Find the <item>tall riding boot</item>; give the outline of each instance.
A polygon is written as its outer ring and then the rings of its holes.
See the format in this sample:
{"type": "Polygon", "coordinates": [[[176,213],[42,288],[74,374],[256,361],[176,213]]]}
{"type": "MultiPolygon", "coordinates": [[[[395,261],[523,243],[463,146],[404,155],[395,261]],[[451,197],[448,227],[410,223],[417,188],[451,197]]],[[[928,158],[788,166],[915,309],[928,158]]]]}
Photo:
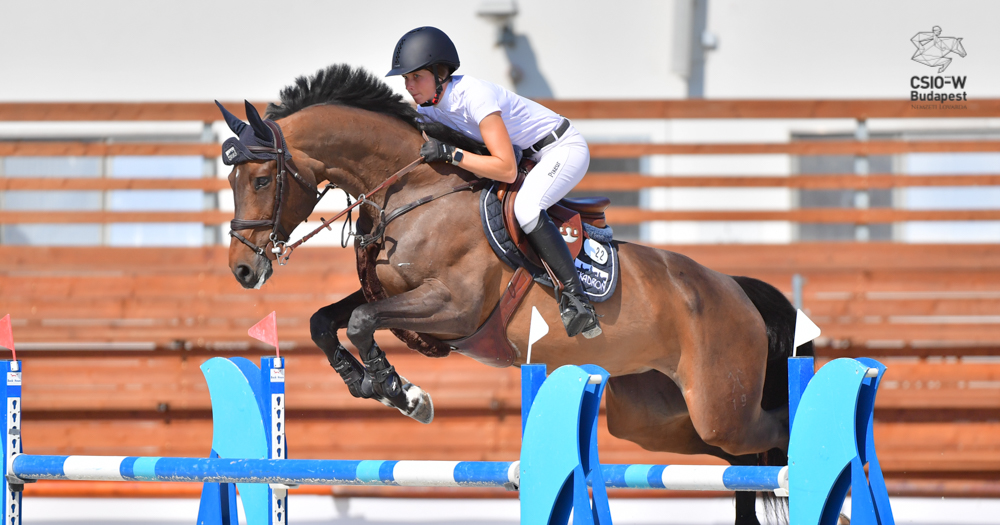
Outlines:
{"type": "Polygon", "coordinates": [[[540,214],[538,222],[533,231],[527,233],[528,240],[536,252],[552,271],[563,287],[560,299],[560,314],[568,335],[574,337],[582,332],[585,338],[592,338],[601,334],[602,330],[593,307],[583,289],[569,249],[558,229],[544,209],[540,214]]]}

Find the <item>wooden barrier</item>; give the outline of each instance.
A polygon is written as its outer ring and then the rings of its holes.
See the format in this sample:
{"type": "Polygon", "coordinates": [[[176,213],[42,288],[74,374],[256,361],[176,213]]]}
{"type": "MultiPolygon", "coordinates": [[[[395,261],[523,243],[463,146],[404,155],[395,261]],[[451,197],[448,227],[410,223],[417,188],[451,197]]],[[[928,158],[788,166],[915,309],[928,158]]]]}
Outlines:
{"type": "MultiPolygon", "coordinates": [[[[308,337],[308,320],[313,311],[358,289],[353,252],[336,248],[304,249],[260,291],[243,290],[228,271],[226,247],[183,249],[0,247],[0,314],[11,313],[20,350],[34,369],[25,391],[33,454],[102,454],[100,433],[116,435],[126,453],[137,455],[205,455],[191,446],[211,434],[207,398],[195,365],[207,356],[262,351],[245,340],[246,327],[273,310],[281,311],[283,345],[302,380],[291,381],[295,434],[309,440],[292,444],[298,457],[371,457],[385,443],[356,440],[353,435],[414,435],[414,456],[444,458],[456,450],[455,434],[482,442],[482,460],[498,458],[516,448],[518,399],[512,372],[489,369],[460,356],[436,361],[414,355],[385,333],[377,337],[402,372],[433,392],[439,411],[436,425],[418,428],[392,412],[351,399],[308,337]],[[82,381],[71,378],[70,370],[83,370],[82,381]]],[[[816,352],[823,358],[869,355],[893,357],[876,408],[876,439],[892,491],[925,495],[1000,495],[1000,448],[1000,365],[988,359],[1000,354],[1000,249],[995,245],[906,245],[886,243],[812,243],[768,246],[666,246],[721,272],[764,278],[791,296],[791,276],[804,276],[803,305],[824,331],[816,352]]],[[[1000,99],[967,102],[967,110],[922,111],[903,101],[541,101],[571,119],[789,119],[1000,118],[1000,99]]],[[[898,174],[805,174],[789,176],[647,176],[634,173],[588,174],[578,191],[634,191],[647,188],[778,188],[822,190],[1000,186],[1000,174],[911,176],[898,174]]],[[[877,155],[916,152],[999,151],[1000,140],[908,141],[882,139],[719,144],[592,144],[594,158],[684,154],[877,155]]],[[[921,220],[1000,220],[998,210],[806,209],[763,211],[659,211],[617,206],[608,212],[612,224],[635,224],[655,220],[715,221],[766,220],[818,223],[886,223],[921,220]]],[[[212,103],[0,103],[0,121],[217,121],[219,113],[212,103]]],[[[59,141],[0,141],[0,156],[69,155],[189,155],[215,158],[221,149],[216,143],[59,141]]],[[[0,191],[227,190],[228,180],[215,176],[198,179],[0,177],[0,191]]],[[[171,222],[225,224],[233,213],[211,209],[197,212],[0,211],[1,224],[87,224],[171,222]]],[[[601,432],[609,462],[711,463],[713,459],[649,453],[601,432]]],[[[239,116],[243,104],[227,104],[239,116]]]]}

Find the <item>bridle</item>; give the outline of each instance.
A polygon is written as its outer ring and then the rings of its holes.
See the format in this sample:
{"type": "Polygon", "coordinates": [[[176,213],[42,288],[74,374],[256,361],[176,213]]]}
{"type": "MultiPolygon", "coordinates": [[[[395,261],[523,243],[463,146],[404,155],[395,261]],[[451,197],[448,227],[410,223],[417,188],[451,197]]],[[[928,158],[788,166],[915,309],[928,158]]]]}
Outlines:
{"type": "Polygon", "coordinates": [[[274,138],[273,147],[263,146],[246,146],[252,153],[263,153],[276,156],[277,166],[276,186],[274,212],[271,219],[246,220],[234,218],[231,222],[231,229],[229,234],[247,246],[259,256],[266,258],[265,246],[258,246],[236,231],[246,229],[256,229],[268,227],[272,229],[268,244],[272,244],[271,253],[275,255],[279,265],[285,265],[295,249],[324,229],[330,229],[329,225],[345,215],[350,219],[350,212],[359,205],[366,204],[374,207],[378,211],[379,221],[372,233],[364,235],[361,241],[361,247],[380,242],[388,223],[415,208],[453,193],[475,189],[481,187],[484,181],[479,179],[459,185],[438,193],[426,196],[394,210],[387,217],[383,208],[365,196],[373,195],[393,184],[425,161],[423,157],[419,157],[392,175],[366,194],[360,195],[357,201],[349,205],[330,219],[321,219],[322,224],[294,243],[288,244],[290,233],[285,231],[280,222],[286,173],[290,173],[294,180],[304,187],[307,193],[313,193],[316,197],[316,204],[330,189],[337,188],[336,184],[330,183],[320,192],[298,174],[298,170],[291,159],[286,160],[279,126],[274,121],[265,121],[274,138]]]}
{"type": "Polygon", "coordinates": [[[264,121],[273,134],[273,146],[246,146],[251,152],[275,155],[277,163],[277,174],[275,178],[276,187],[274,208],[271,219],[248,220],[235,218],[230,223],[231,229],[229,234],[253,250],[258,256],[266,257],[265,247],[268,243],[272,245],[271,253],[280,256],[283,252],[291,233],[285,231],[280,221],[284,202],[284,190],[286,174],[291,174],[292,178],[301,185],[306,192],[314,194],[317,203],[334,185],[329,183],[320,193],[315,187],[300,176],[294,163],[290,158],[286,160],[280,129],[277,124],[272,121],[264,121]],[[271,227],[269,242],[263,246],[257,246],[237,231],[239,230],[252,230],[271,227]]]}

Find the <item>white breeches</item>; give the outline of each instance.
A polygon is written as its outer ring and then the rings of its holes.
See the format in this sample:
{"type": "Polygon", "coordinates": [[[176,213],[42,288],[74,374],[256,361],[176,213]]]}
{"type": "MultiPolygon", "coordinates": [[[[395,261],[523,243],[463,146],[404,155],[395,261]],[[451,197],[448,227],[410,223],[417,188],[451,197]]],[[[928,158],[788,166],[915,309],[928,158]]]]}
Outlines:
{"type": "Polygon", "coordinates": [[[537,224],[540,212],[547,209],[564,197],[586,174],[590,161],[589,148],[580,133],[571,126],[563,136],[534,155],[537,164],[526,176],[525,180],[515,199],[514,211],[517,221],[524,232],[531,232],[537,224]]]}

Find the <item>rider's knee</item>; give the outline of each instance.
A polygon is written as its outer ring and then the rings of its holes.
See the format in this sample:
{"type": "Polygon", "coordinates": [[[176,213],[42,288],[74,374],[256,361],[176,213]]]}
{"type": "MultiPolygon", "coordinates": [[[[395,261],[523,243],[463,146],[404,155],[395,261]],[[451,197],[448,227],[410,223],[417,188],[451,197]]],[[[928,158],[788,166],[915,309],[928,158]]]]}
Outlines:
{"type": "Polygon", "coordinates": [[[532,230],[537,223],[541,209],[537,200],[530,198],[526,195],[522,199],[520,193],[515,196],[514,209],[515,218],[522,229],[527,232],[532,230]]]}

